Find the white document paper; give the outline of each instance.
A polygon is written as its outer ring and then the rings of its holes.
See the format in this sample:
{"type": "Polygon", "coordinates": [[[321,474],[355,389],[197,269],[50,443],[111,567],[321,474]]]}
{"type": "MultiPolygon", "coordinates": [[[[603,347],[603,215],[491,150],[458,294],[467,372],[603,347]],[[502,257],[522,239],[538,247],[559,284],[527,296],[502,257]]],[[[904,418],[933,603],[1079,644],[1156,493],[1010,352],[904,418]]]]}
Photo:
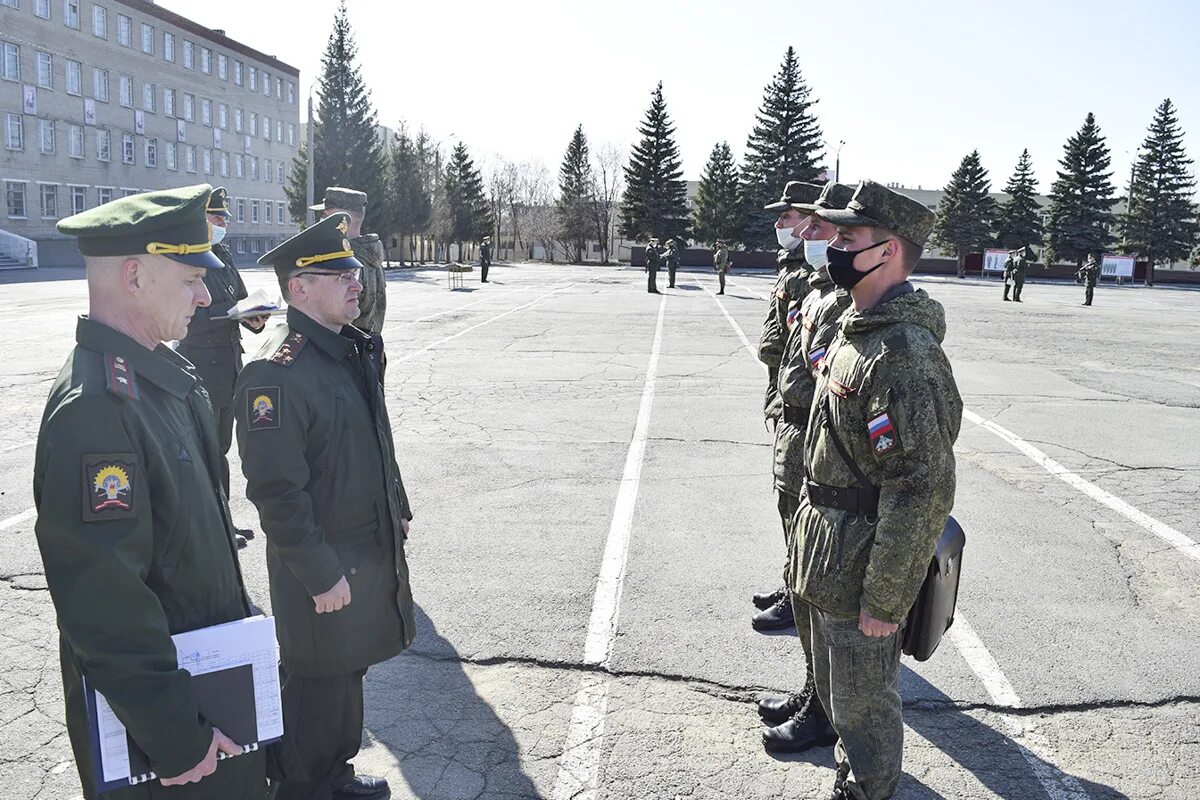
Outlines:
{"type": "Polygon", "coordinates": [[[273,298],[264,290],[258,289],[229,309],[226,315],[214,319],[241,319],[259,316],[272,316],[283,313],[287,310],[282,307],[281,299],[277,297],[273,298]]]}
{"type": "MultiPolygon", "coordinates": [[[[195,676],[250,664],[253,672],[258,738],[256,743],[237,743],[245,746],[283,737],[283,729],[278,662],[278,649],[274,618],[259,615],[197,630],[174,635],[178,666],[195,676]]],[[[101,745],[102,774],[105,782],[130,778],[130,768],[126,730],[104,697],[96,692],[97,724],[101,745]]]]}

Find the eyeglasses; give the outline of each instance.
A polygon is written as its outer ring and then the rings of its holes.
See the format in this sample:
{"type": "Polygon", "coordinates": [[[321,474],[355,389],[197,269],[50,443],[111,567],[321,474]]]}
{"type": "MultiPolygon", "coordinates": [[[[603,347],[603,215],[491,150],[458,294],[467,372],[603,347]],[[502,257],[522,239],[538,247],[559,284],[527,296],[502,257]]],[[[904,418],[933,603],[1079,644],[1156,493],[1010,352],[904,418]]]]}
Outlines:
{"type": "Polygon", "coordinates": [[[314,270],[296,271],[291,277],[318,276],[332,276],[336,278],[336,282],[341,285],[347,286],[354,282],[359,281],[360,275],[360,270],[356,269],[352,270],[324,271],[314,270]]]}

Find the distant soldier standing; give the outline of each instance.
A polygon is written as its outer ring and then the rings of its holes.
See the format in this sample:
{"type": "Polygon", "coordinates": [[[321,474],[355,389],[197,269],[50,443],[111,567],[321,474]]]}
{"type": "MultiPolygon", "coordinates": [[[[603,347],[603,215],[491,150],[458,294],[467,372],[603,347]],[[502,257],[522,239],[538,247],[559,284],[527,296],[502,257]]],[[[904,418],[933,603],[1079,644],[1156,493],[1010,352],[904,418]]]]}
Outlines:
{"type": "Polygon", "coordinates": [[[646,264],[645,269],[647,273],[647,289],[648,293],[660,293],[657,287],[657,275],[660,264],[660,255],[658,251],[658,238],[651,238],[646,249],[646,264]]]}
{"type": "Polygon", "coordinates": [[[1016,302],[1022,302],[1021,296],[1026,277],[1027,271],[1030,261],[1029,248],[1025,246],[1011,253],[1011,272],[1013,284],[1013,291],[1012,300],[1016,302]]]}
{"type": "Polygon", "coordinates": [[[480,259],[481,283],[488,283],[487,277],[489,268],[491,265],[491,236],[484,236],[480,245],[480,259]]]}
{"type": "Polygon", "coordinates": [[[725,242],[718,240],[715,242],[716,248],[714,255],[714,267],[718,276],[719,284],[719,290],[718,294],[723,295],[725,291],[726,274],[730,266],[730,257],[725,242]]]}
{"type": "Polygon", "coordinates": [[[898,683],[903,625],[919,591],[954,500],[956,476],[953,448],[961,424],[962,402],[941,342],[946,331],[943,307],[909,282],[933,225],[935,214],[917,201],[869,180],[860,185],[846,210],[819,210],[818,215],[838,226],[838,235],[827,252],[831,280],[851,294],[853,305],[840,320],[839,332],[823,359],[807,433],[805,491],[794,524],[789,586],[809,604],[816,690],[840,738],[835,751],[837,774],[833,799],[884,800],[893,796],[901,776],[904,729],[898,683]]]}
{"type": "Polygon", "coordinates": [[[677,243],[675,239],[669,239],[666,246],[665,260],[668,271],[669,284],[669,288],[675,288],[676,276],[677,270],[680,264],[680,257],[677,247],[677,243]]]}
{"type": "Polygon", "coordinates": [[[1013,275],[1014,252],[1010,251],[1007,255],[1003,270],[1003,301],[1010,301],[1011,282],[1013,275]]]}
{"type": "Polygon", "coordinates": [[[1099,278],[1100,272],[1100,268],[1096,254],[1089,254],[1085,265],[1077,272],[1077,276],[1082,279],[1085,285],[1085,302],[1081,305],[1088,306],[1092,305],[1094,290],[1099,278]]]}
{"type": "Polygon", "coordinates": [[[364,192],[338,187],[330,187],[326,189],[323,203],[309,208],[320,213],[322,219],[337,213],[347,213],[349,221],[346,235],[356,258],[362,265],[360,280],[363,287],[359,302],[360,314],[353,324],[358,328],[374,334],[380,334],[384,325],[387,301],[383,243],[377,234],[363,234],[361,230],[369,197],[364,192]]]}

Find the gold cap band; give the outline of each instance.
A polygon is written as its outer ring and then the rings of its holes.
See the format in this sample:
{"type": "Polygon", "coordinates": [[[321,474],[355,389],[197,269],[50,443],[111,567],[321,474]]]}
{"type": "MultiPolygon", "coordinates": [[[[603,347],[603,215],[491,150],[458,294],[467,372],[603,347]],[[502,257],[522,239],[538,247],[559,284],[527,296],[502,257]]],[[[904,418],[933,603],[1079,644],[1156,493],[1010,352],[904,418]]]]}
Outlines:
{"type": "Polygon", "coordinates": [[[350,257],[354,257],[354,252],[347,250],[308,257],[298,258],[295,263],[297,268],[303,268],[318,263],[350,257]]]}
{"type": "Polygon", "coordinates": [[[146,251],[151,254],[158,255],[189,255],[203,253],[211,251],[211,243],[205,243],[196,245],[186,244],[169,244],[158,242],[151,242],[146,245],[146,251]]]}

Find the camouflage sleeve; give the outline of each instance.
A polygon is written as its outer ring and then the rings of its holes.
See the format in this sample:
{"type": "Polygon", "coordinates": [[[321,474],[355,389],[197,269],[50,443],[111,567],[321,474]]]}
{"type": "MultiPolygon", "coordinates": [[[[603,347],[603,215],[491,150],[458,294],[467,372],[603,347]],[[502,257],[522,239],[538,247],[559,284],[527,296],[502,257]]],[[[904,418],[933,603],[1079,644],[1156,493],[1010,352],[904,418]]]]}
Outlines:
{"type": "Polygon", "coordinates": [[[867,410],[872,439],[873,469],[867,472],[878,479],[880,494],[876,533],[864,581],[860,604],[861,610],[882,622],[902,623],[918,593],[947,518],[953,506],[956,479],[953,447],[961,424],[962,404],[949,363],[940,348],[913,346],[887,352],[886,367],[870,381],[867,410]]]}
{"type": "Polygon", "coordinates": [[[35,529],[60,634],[80,662],[88,683],[104,696],[158,773],[170,777],[191,769],[204,758],[212,740],[211,726],[201,720],[188,673],[180,669],[163,606],[147,583],[154,558],[155,532],[146,465],[129,433],[118,419],[120,401],[106,395],[81,397],[58,411],[39,437],[35,492],[38,515],[35,529]],[[95,483],[107,474],[115,483],[114,500],[100,504],[84,500],[96,497],[95,483]]]}
{"type": "Polygon", "coordinates": [[[769,372],[773,375],[781,363],[785,342],[783,332],[783,324],[786,317],[786,301],[780,299],[783,283],[782,274],[773,288],[768,301],[768,310],[761,330],[758,352],[759,359],[769,368],[769,372]],[[779,313],[781,304],[783,308],[783,314],[779,313]]]}
{"type": "Polygon", "coordinates": [[[355,326],[373,333],[379,333],[382,326],[386,308],[386,278],[381,267],[373,264],[364,263],[361,273],[361,280],[363,287],[359,300],[360,315],[355,321],[355,326]]]}
{"type": "Polygon", "coordinates": [[[288,368],[254,360],[239,375],[235,396],[236,432],[243,472],[247,481],[247,496],[258,510],[262,529],[269,542],[311,596],[330,590],[344,575],[343,566],[316,520],[312,497],[306,489],[311,475],[306,455],[311,413],[307,397],[282,379],[288,368]],[[251,414],[254,408],[267,408],[266,414],[257,413],[252,423],[251,414]]]}

